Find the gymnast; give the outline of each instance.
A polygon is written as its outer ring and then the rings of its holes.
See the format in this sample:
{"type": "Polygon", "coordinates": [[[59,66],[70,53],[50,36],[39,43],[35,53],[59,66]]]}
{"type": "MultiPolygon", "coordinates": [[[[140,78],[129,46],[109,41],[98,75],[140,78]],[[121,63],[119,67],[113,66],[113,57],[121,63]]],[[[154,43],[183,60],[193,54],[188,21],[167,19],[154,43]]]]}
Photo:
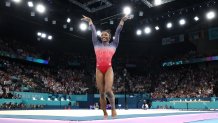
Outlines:
{"type": "Polygon", "coordinates": [[[114,75],[112,65],[112,58],[118,46],[119,42],[119,36],[125,21],[129,19],[131,19],[132,18],[128,16],[124,16],[121,20],[117,28],[115,33],[115,37],[111,43],[110,42],[111,38],[111,34],[109,30],[106,30],[102,32],[100,38],[101,39],[100,42],[97,38],[96,28],[95,27],[92,21],[92,19],[83,15],[83,17],[81,20],[88,22],[92,32],[92,41],[93,43],[96,56],[96,84],[100,94],[100,105],[104,115],[104,119],[106,119],[108,118],[108,114],[106,110],[107,101],[106,100],[106,96],[111,105],[111,112],[112,118],[116,118],[117,114],[115,104],[115,97],[112,88],[114,79],[114,75]]]}

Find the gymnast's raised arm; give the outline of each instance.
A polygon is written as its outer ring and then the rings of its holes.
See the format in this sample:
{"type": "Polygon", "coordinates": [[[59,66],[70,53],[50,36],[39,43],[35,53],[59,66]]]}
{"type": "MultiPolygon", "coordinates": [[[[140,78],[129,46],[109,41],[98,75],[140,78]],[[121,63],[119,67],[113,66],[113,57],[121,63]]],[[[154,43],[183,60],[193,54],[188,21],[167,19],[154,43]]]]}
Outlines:
{"type": "Polygon", "coordinates": [[[83,15],[83,18],[81,20],[88,22],[89,25],[91,29],[92,33],[92,41],[94,45],[97,44],[98,39],[97,38],[97,34],[96,29],[92,21],[92,19],[83,15]]]}
{"type": "Polygon", "coordinates": [[[119,39],[120,33],[121,32],[125,21],[131,18],[127,17],[129,16],[124,16],[121,20],[116,30],[115,35],[115,39],[113,40],[113,44],[117,47],[119,43],[119,39]]]}

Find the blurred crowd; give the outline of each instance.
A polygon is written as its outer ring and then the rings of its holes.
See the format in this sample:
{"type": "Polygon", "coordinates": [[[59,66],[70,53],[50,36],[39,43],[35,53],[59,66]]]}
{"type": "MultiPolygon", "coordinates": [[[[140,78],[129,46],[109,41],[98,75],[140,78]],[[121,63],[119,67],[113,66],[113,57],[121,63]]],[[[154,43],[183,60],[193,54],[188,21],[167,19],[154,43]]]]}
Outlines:
{"type": "Polygon", "coordinates": [[[47,54],[50,54],[49,51],[45,50],[42,48],[30,45],[26,44],[28,43],[19,42],[15,40],[8,38],[0,38],[0,52],[1,50],[0,54],[3,54],[9,56],[22,58],[23,57],[28,57],[26,56],[30,57],[41,58],[48,60],[49,60],[49,55],[47,54]]]}
{"type": "Polygon", "coordinates": [[[202,65],[185,65],[187,66],[183,66],[165,69],[161,71],[157,79],[157,83],[153,93],[152,94],[152,98],[204,98],[213,96],[213,92],[214,84],[218,79],[218,74],[217,69],[206,67],[208,66],[202,65]]]}
{"type": "Polygon", "coordinates": [[[1,77],[0,84],[4,91],[1,92],[9,93],[11,91],[15,91],[36,92],[47,92],[57,94],[55,93],[70,94],[86,94],[88,89],[86,84],[87,83],[84,79],[85,77],[83,70],[76,70],[57,68],[50,68],[46,66],[41,66],[33,65],[26,63],[21,63],[3,59],[0,59],[3,64],[3,65],[0,70],[0,75],[1,77]]]}

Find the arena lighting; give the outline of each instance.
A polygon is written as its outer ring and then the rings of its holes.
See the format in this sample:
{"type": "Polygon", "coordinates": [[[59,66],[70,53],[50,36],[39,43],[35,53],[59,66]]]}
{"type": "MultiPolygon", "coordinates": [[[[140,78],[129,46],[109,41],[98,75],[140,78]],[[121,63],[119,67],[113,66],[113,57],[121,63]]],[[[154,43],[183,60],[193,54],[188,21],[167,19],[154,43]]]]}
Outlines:
{"type": "Polygon", "coordinates": [[[154,0],[154,5],[157,6],[161,5],[162,4],[162,0],[154,0]]]}
{"type": "Polygon", "coordinates": [[[68,30],[73,31],[73,27],[69,27],[71,28],[68,30]]]}
{"type": "Polygon", "coordinates": [[[53,38],[50,34],[48,37],[48,40],[52,40],[53,38]]]}
{"type": "Polygon", "coordinates": [[[144,15],[143,11],[140,11],[139,14],[140,18],[141,17],[144,15]]]}
{"type": "Polygon", "coordinates": [[[113,41],[115,39],[114,35],[113,37],[113,41]]]}
{"type": "Polygon", "coordinates": [[[142,2],[150,8],[160,5],[161,5],[171,2],[176,0],[141,0],[142,2]]]}
{"type": "Polygon", "coordinates": [[[7,1],[6,0],[5,5],[6,7],[10,7],[11,6],[11,2],[7,1]]]}
{"type": "Polygon", "coordinates": [[[34,7],[34,5],[32,1],[28,1],[28,3],[27,3],[29,7],[34,7]]]}
{"type": "Polygon", "coordinates": [[[199,21],[199,17],[197,16],[195,16],[194,19],[195,21],[199,21]]]}
{"type": "Polygon", "coordinates": [[[181,19],[179,22],[179,23],[181,26],[186,24],[186,23],[185,19],[181,19]]]}
{"type": "Polygon", "coordinates": [[[36,7],[36,11],[40,13],[44,13],[46,10],[45,6],[42,4],[37,4],[36,7]]]}
{"type": "Polygon", "coordinates": [[[80,25],[80,29],[83,31],[86,31],[87,29],[88,28],[86,23],[82,22],[80,25]]]}
{"type": "Polygon", "coordinates": [[[40,36],[43,34],[40,32],[38,32],[37,35],[40,36]]]}
{"type": "Polygon", "coordinates": [[[22,1],[20,0],[11,0],[16,3],[20,3],[22,1]]]}
{"type": "Polygon", "coordinates": [[[129,6],[125,6],[127,7],[124,7],[123,12],[125,15],[130,15],[132,10],[131,9],[129,6]]]}
{"type": "Polygon", "coordinates": [[[114,21],[112,20],[110,20],[110,24],[113,25],[114,23],[114,21]]]}
{"type": "Polygon", "coordinates": [[[35,16],[35,12],[31,12],[31,16],[34,17],[35,16]]]}
{"type": "Polygon", "coordinates": [[[151,28],[150,27],[146,27],[144,31],[146,34],[152,33],[151,32],[151,28]]]}
{"type": "Polygon", "coordinates": [[[71,19],[69,18],[67,18],[67,23],[70,23],[71,21],[71,19]]]}
{"type": "Polygon", "coordinates": [[[65,25],[64,23],[63,28],[66,29],[67,27],[66,23],[65,25]]]}
{"type": "Polygon", "coordinates": [[[44,33],[42,33],[41,36],[42,38],[46,38],[47,35],[44,33]]]}
{"type": "Polygon", "coordinates": [[[159,26],[155,26],[155,29],[158,30],[160,29],[159,26]]]}
{"type": "Polygon", "coordinates": [[[206,15],[207,19],[210,20],[214,19],[216,15],[217,14],[213,11],[209,11],[206,15]]]}
{"type": "Polygon", "coordinates": [[[53,19],[52,24],[55,25],[56,23],[55,19],[54,21],[53,19]]]}
{"type": "Polygon", "coordinates": [[[45,16],[44,21],[48,22],[48,17],[46,17],[45,16]]]}
{"type": "Polygon", "coordinates": [[[142,32],[139,28],[136,32],[136,33],[139,37],[142,33],[142,32]]]}
{"type": "Polygon", "coordinates": [[[167,26],[168,30],[170,28],[172,28],[172,23],[170,21],[168,24],[167,22],[167,26]]]}
{"type": "Polygon", "coordinates": [[[99,29],[97,32],[98,37],[99,36],[101,36],[101,31],[99,29]]]}

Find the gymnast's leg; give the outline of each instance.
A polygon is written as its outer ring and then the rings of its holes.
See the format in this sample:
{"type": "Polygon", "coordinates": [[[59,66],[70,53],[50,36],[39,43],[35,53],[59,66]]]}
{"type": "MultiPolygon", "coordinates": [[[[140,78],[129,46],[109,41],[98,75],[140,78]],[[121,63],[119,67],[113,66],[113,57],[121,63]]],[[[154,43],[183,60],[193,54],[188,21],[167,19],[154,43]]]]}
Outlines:
{"type": "Polygon", "coordinates": [[[108,69],[105,75],[105,89],[106,95],[110,103],[112,108],[111,111],[112,114],[112,118],[115,118],[117,116],[115,104],[115,98],[112,88],[113,87],[114,75],[112,67],[108,68],[108,69]]]}
{"type": "Polygon", "coordinates": [[[104,86],[105,88],[104,76],[102,72],[100,70],[96,69],[96,81],[97,87],[99,91],[100,95],[100,104],[101,108],[103,111],[104,115],[104,119],[107,119],[108,117],[107,110],[106,112],[106,107],[107,103],[105,94],[105,90],[104,86]]]}

